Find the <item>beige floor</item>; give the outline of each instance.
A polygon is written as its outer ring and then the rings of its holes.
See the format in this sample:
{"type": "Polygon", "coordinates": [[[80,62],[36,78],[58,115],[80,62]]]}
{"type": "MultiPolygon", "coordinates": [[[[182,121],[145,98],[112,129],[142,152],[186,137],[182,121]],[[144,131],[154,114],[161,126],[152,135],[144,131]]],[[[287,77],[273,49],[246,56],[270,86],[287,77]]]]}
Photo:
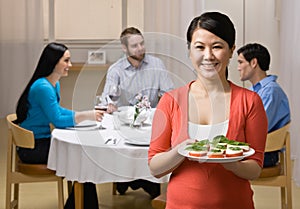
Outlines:
{"type": "MultiPolygon", "coordinates": [[[[152,209],[150,200],[148,194],[141,189],[135,191],[129,190],[124,196],[116,195],[111,195],[112,191],[112,184],[110,183],[97,185],[98,195],[100,207],[102,209],[152,209]]],[[[57,205],[56,184],[52,183],[37,183],[33,184],[22,184],[20,188],[20,209],[56,209],[57,205]]],[[[279,188],[261,187],[257,186],[253,187],[255,196],[254,198],[256,209],[280,209],[280,194],[279,188]]],[[[6,130],[6,123],[2,118],[0,121],[0,131],[1,135],[0,144],[0,209],[4,209],[5,205],[5,192],[6,184],[5,186],[6,172],[6,141],[7,137],[6,130]]],[[[293,185],[293,209],[300,209],[300,188],[293,185]]],[[[165,190],[165,185],[163,185],[163,190],[165,190]]]]}

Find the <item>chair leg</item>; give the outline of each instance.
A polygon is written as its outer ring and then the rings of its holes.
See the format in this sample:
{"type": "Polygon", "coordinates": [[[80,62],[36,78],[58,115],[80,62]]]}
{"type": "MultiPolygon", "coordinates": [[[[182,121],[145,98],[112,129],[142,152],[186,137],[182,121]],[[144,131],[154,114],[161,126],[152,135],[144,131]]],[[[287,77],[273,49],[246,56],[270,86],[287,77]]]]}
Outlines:
{"type": "Polygon", "coordinates": [[[67,181],[68,197],[71,193],[72,191],[72,181],[67,181]]]}
{"type": "Polygon", "coordinates": [[[12,192],[12,185],[11,183],[7,183],[6,194],[6,209],[12,209],[10,208],[18,209],[19,207],[19,184],[17,183],[14,184],[14,188],[12,192]],[[13,191],[13,201],[11,198],[12,196],[11,195],[13,191]]]}
{"type": "Polygon", "coordinates": [[[6,185],[6,203],[4,204],[6,204],[5,208],[7,209],[11,209],[10,204],[11,206],[11,191],[12,193],[11,188],[12,185],[11,184],[7,182],[6,185]]]}
{"type": "Polygon", "coordinates": [[[57,181],[58,191],[58,207],[59,209],[63,209],[64,207],[64,202],[63,187],[63,178],[59,178],[58,183],[57,181]]]}
{"type": "Polygon", "coordinates": [[[281,202],[281,209],[287,209],[287,205],[286,202],[287,204],[286,197],[286,191],[285,187],[280,187],[281,202]]]}
{"type": "Polygon", "coordinates": [[[113,182],[112,189],[112,195],[116,195],[117,193],[117,183],[113,182]]]}
{"type": "Polygon", "coordinates": [[[286,192],[286,197],[287,209],[292,209],[292,191],[291,187],[292,189],[291,181],[287,183],[286,192]]]}
{"type": "Polygon", "coordinates": [[[75,181],[74,184],[74,191],[75,205],[75,209],[82,209],[84,205],[84,199],[83,201],[84,196],[83,191],[83,184],[75,181]]]}
{"type": "Polygon", "coordinates": [[[285,187],[281,187],[280,189],[281,195],[281,208],[284,209],[292,209],[292,193],[290,187],[287,186],[285,189],[285,187]]]}

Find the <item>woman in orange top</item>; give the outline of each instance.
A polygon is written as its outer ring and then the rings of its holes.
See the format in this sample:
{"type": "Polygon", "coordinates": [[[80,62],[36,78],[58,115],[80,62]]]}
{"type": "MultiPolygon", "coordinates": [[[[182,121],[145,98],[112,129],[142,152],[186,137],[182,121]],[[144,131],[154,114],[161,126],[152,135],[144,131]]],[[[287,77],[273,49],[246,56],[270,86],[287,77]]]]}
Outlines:
{"type": "Polygon", "coordinates": [[[263,105],[259,96],[255,93],[235,85],[227,80],[227,66],[235,48],[235,30],[232,22],[226,15],[216,12],[207,12],[193,19],[187,31],[187,36],[189,55],[194,68],[197,72],[197,79],[184,86],[163,95],[159,103],[154,117],[151,142],[149,150],[149,166],[153,176],[160,177],[171,173],[167,191],[167,209],[254,209],[253,192],[250,186],[249,180],[257,178],[260,174],[263,162],[263,156],[267,131],[267,120],[263,105]],[[255,150],[255,154],[241,161],[226,163],[201,163],[189,160],[177,153],[179,146],[201,139],[207,138],[212,139],[215,135],[225,134],[229,139],[248,143],[255,150]]]}

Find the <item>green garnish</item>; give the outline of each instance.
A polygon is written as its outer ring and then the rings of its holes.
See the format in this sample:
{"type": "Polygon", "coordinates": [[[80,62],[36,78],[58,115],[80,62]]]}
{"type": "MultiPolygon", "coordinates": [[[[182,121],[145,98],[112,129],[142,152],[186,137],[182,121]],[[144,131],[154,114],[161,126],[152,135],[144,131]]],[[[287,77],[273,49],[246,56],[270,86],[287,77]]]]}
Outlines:
{"type": "Polygon", "coordinates": [[[208,145],[209,141],[210,140],[206,139],[204,140],[203,140],[195,142],[189,146],[188,145],[185,149],[187,150],[198,151],[204,151],[208,149],[209,148],[205,145],[208,145]]]}
{"type": "Polygon", "coordinates": [[[218,135],[214,137],[212,141],[213,144],[222,143],[226,143],[230,140],[228,138],[223,135],[218,135]]]}
{"type": "Polygon", "coordinates": [[[228,147],[228,149],[235,151],[239,151],[243,149],[239,147],[228,147]]]}
{"type": "Polygon", "coordinates": [[[220,149],[226,149],[227,146],[225,145],[217,144],[215,147],[215,148],[220,149]]]}
{"type": "Polygon", "coordinates": [[[223,152],[219,149],[211,149],[210,152],[216,153],[221,152],[223,152]]]}
{"type": "Polygon", "coordinates": [[[232,140],[229,140],[227,143],[231,145],[242,146],[248,146],[249,144],[245,142],[241,142],[232,140]]]}

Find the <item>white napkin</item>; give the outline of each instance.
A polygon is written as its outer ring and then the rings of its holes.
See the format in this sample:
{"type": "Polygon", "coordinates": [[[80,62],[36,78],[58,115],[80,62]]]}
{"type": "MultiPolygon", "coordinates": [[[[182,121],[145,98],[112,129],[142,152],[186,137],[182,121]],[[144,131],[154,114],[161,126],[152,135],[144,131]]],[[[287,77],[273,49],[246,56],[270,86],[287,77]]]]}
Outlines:
{"type": "MultiPolygon", "coordinates": [[[[133,122],[135,111],[135,107],[133,106],[126,106],[128,107],[123,107],[119,108],[120,112],[117,113],[118,116],[120,121],[123,123],[127,124],[131,124],[133,122]]],[[[136,119],[135,124],[138,125],[142,123],[148,119],[151,111],[149,110],[144,109],[138,116],[136,119]]]]}

